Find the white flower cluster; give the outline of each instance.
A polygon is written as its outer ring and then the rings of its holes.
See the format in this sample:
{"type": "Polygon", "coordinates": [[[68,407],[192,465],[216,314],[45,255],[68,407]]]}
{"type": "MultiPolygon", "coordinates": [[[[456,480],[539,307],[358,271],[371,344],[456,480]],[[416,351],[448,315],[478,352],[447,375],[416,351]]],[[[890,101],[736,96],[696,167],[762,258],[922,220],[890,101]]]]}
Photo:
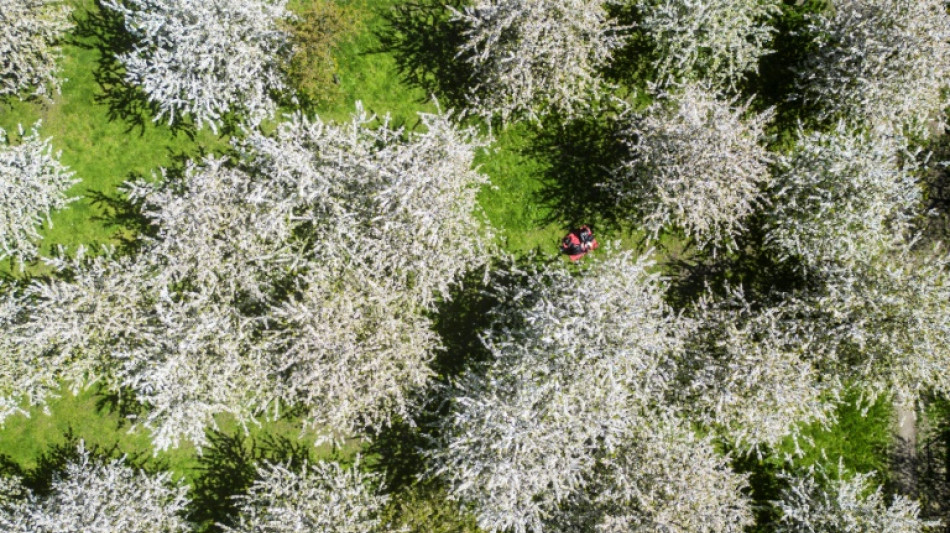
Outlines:
{"type": "Polygon", "coordinates": [[[380,515],[389,498],[372,490],[370,486],[379,484],[378,476],[360,472],[358,463],[344,470],[337,463],[319,462],[312,465],[304,465],[299,472],[290,469],[288,465],[265,463],[257,467],[257,478],[246,495],[236,497],[240,514],[235,528],[223,527],[226,533],[287,533],[310,532],[333,533],[371,533],[384,531],[380,515]]]}
{"type": "Polygon", "coordinates": [[[769,154],[762,145],[765,125],[772,115],[764,113],[745,118],[749,108],[732,101],[720,100],[709,90],[697,85],[685,85],[678,91],[664,95],[642,113],[633,117],[631,126],[624,132],[631,159],[614,171],[610,187],[621,202],[631,201],[638,220],[655,238],[661,230],[672,227],[681,229],[701,246],[730,248],[734,238],[743,228],[743,221],[759,205],[762,190],[769,180],[769,154]]]}
{"type": "Polygon", "coordinates": [[[135,40],[134,49],[118,58],[125,67],[127,82],[140,86],[158,111],[155,121],[165,117],[170,125],[187,115],[193,118],[199,127],[206,122],[215,132],[228,112],[242,113],[253,125],[273,115],[276,107],[271,94],[288,89],[279,68],[280,60],[290,51],[289,36],[278,27],[278,22],[290,16],[286,8],[286,0],[104,0],[103,5],[124,16],[126,28],[135,40]]]}
{"type": "Polygon", "coordinates": [[[766,48],[774,33],[774,28],[768,25],[770,18],[780,12],[778,0],[649,0],[640,4],[642,15],[642,28],[648,33],[655,44],[660,83],[704,79],[718,90],[736,90],[736,85],[749,73],[757,70],[759,58],[770,51],[766,48]]]}
{"type": "Polygon", "coordinates": [[[802,424],[817,422],[826,423],[832,421],[835,398],[842,387],[838,376],[821,372],[820,360],[814,352],[817,335],[811,328],[821,327],[816,323],[801,323],[790,319],[789,309],[781,305],[753,307],[738,290],[726,298],[700,300],[692,316],[698,325],[690,339],[683,366],[684,386],[674,392],[693,420],[721,431],[724,438],[745,450],[777,445],[788,435],[796,435],[802,424]]]}
{"type": "Polygon", "coordinates": [[[29,133],[25,134],[21,126],[19,133],[22,140],[17,144],[10,144],[5,131],[0,128],[0,260],[11,257],[17,260],[20,264],[36,258],[38,251],[36,243],[41,238],[38,229],[45,219],[50,224],[50,213],[65,206],[77,198],[67,198],[65,192],[80,180],[73,179],[73,173],[59,162],[59,154],[54,154],[49,139],[40,139],[38,122],[29,133]]]}
{"type": "Polygon", "coordinates": [[[910,406],[927,391],[950,394],[950,272],[950,256],[938,250],[930,253],[915,251],[912,245],[901,245],[865,262],[856,262],[836,270],[825,270],[817,287],[799,290],[776,302],[754,308],[737,297],[734,302],[703,303],[696,318],[701,325],[689,353],[690,385],[686,403],[709,425],[722,427],[727,438],[745,446],[773,445],[786,435],[795,435],[797,424],[829,421],[832,408],[848,384],[859,383],[866,399],[893,395],[897,403],[910,406]]]}
{"type": "Polygon", "coordinates": [[[18,485],[16,478],[0,478],[0,489],[6,496],[0,495],[0,528],[9,533],[57,533],[66,531],[89,533],[189,533],[193,528],[182,518],[187,502],[187,486],[172,483],[170,473],[150,475],[126,466],[123,460],[102,461],[94,458],[80,445],[78,459],[68,462],[64,472],[54,477],[49,494],[41,497],[18,485]]]}
{"type": "Polygon", "coordinates": [[[52,263],[69,275],[62,280],[36,282],[20,296],[7,295],[1,340],[11,355],[0,366],[5,395],[12,401],[23,396],[40,405],[61,380],[78,386],[101,375],[111,387],[130,389],[148,409],[144,422],[151,429],[157,449],[178,445],[181,437],[202,446],[217,413],[228,413],[244,424],[265,413],[276,417],[283,406],[305,406],[306,424],[331,437],[387,425],[393,414],[408,414],[409,393],[429,381],[428,363],[438,342],[426,314],[460,274],[483,264],[489,258],[482,246],[492,240],[476,216],[475,196],[486,178],[473,170],[473,132],[456,130],[444,116],[424,115],[425,133],[409,135],[386,126],[372,127],[371,117],[359,114],[350,125],[339,126],[298,118],[282,126],[275,138],[251,135],[236,166],[214,158],[188,164],[181,176],[166,172],[158,184],[132,183],[127,190],[156,228],[156,237],[146,239],[135,258],[101,258],[52,263]]]}
{"type": "Polygon", "coordinates": [[[901,240],[908,228],[909,221],[921,204],[921,190],[917,183],[915,158],[902,149],[900,139],[876,134],[853,133],[840,121],[835,130],[827,133],[806,133],[800,130],[798,142],[791,152],[779,158],[772,194],[772,207],[766,214],[766,241],[777,249],[782,256],[798,258],[806,267],[819,269],[826,263],[847,264],[873,255],[901,240]]]}
{"type": "Polygon", "coordinates": [[[685,460],[691,469],[710,470],[729,478],[723,462],[708,453],[683,452],[682,446],[707,446],[683,428],[658,436],[661,430],[641,432],[653,417],[666,417],[668,409],[659,404],[674,377],[673,356],[681,349],[680,324],[662,302],[663,285],[657,276],[648,272],[650,261],[632,261],[628,254],[618,254],[591,267],[583,276],[573,277],[561,269],[548,268],[529,274],[524,287],[499,289],[503,301],[495,326],[484,338],[494,358],[483,368],[470,370],[449,388],[452,410],[441,425],[441,446],[430,453],[433,473],[448,482],[452,496],[473,505],[480,527],[489,531],[540,532],[552,527],[569,529],[578,514],[555,512],[572,501],[585,510],[595,501],[606,506],[598,520],[610,521],[619,508],[624,514],[614,520],[658,522],[669,520],[673,508],[698,514],[677,519],[690,522],[706,512],[734,525],[733,531],[749,520],[737,490],[742,482],[716,484],[704,498],[729,500],[730,505],[686,505],[679,490],[688,488],[662,473],[633,467],[645,455],[655,462],[653,468],[679,470],[685,460]]]}
{"type": "Polygon", "coordinates": [[[484,117],[500,116],[504,123],[523,116],[534,120],[554,109],[569,117],[580,114],[601,91],[604,84],[597,71],[608,62],[614,50],[623,44],[619,27],[609,19],[604,7],[604,0],[479,0],[461,11],[451,8],[455,20],[465,24],[465,41],[458,52],[473,68],[474,85],[470,93],[470,108],[484,117]]]}
{"type": "Polygon", "coordinates": [[[60,82],[57,78],[57,60],[60,52],[54,46],[72,26],[69,20],[71,8],[58,0],[0,0],[0,96],[17,94],[28,89],[45,96],[51,89],[58,91],[60,82]]]}
{"type": "Polygon", "coordinates": [[[862,474],[856,473],[846,478],[841,473],[834,479],[822,470],[816,475],[812,469],[803,476],[790,478],[790,486],[783,491],[780,501],[775,502],[782,513],[781,520],[776,531],[783,533],[795,533],[806,531],[817,533],[875,533],[879,532],[898,533],[920,533],[937,530],[941,523],[919,519],[920,504],[901,495],[896,495],[890,505],[886,505],[881,487],[872,485],[873,473],[862,474]]]}
{"type": "Polygon", "coordinates": [[[810,57],[799,73],[797,82],[805,102],[817,104],[825,114],[872,127],[886,127],[899,133],[902,126],[923,137],[930,135],[931,121],[944,124],[943,111],[950,103],[946,89],[950,73],[950,18],[944,0],[838,0],[831,11],[813,16],[809,28],[818,45],[818,51],[810,57]]]}
{"type": "Polygon", "coordinates": [[[601,533],[617,533],[633,531],[667,531],[679,533],[740,533],[753,523],[750,504],[742,494],[748,489],[746,476],[733,473],[728,459],[716,450],[713,436],[701,437],[687,427],[685,421],[662,411],[640,421],[626,446],[601,458],[596,474],[584,492],[574,497],[562,511],[554,514],[552,531],[567,533],[581,531],[601,533]]]}
{"type": "Polygon", "coordinates": [[[950,258],[946,252],[938,249],[930,252],[915,251],[912,244],[905,244],[880,257],[831,275],[823,291],[800,299],[791,310],[792,315],[811,321],[822,334],[817,340],[816,350],[825,360],[826,368],[841,376],[859,380],[870,395],[894,394],[897,403],[911,404],[920,398],[921,393],[930,390],[950,395],[950,258]]]}

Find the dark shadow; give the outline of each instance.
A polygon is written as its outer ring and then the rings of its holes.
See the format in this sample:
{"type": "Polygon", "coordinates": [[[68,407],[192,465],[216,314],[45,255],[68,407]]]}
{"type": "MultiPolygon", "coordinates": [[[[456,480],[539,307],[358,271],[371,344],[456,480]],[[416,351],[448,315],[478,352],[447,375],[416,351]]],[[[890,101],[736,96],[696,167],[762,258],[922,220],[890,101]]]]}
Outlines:
{"type": "Polygon", "coordinates": [[[384,17],[386,25],[379,35],[382,51],[391,53],[395,58],[399,75],[409,84],[422,88],[428,96],[433,94],[447,107],[453,109],[464,109],[468,107],[467,96],[472,74],[471,68],[463,58],[457,57],[459,47],[463,42],[463,25],[451,21],[447,5],[459,8],[465,3],[460,0],[414,0],[396,4],[384,17]]]}
{"type": "Polygon", "coordinates": [[[648,83],[656,79],[657,54],[655,44],[646,32],[642,30],[642,17],[639,6],[632,2],[609,4],[606,7],[610,16],[618,25],[626,27],[624,31],[624,46],[615,51],[611,60],[604,70],[604,76],[607,81],[619,86],[622,92],[616,96],[625,97],[646,94],[648,90],[648,83]]]}
{"type": "Polygon", "coordinates": [[[950,239],[950,168],[944,164],[950,159],[950,134],[945,130],[942,135],[936,136],[927,143],[926,149],[917,156],[917,163],[921,165],[920,175],[924,193],[923,212],[918,222],[919,229],[926,241],[923,245],[929,246],[935,243],[947,243],[950,239]]]}
{"type": "Polygon", "coordinates": [[[141,404],[136,397],[135,392],[130,389],[124,388],[118,391],[109,390],[101,386],[96,393],[96,407],[97,411],[114,414],[118,416],[117,427],[121,428],[126,426],[131,419],[137,419],[147,413],[147,407],[141,404]]]}
{"type": "Polygon", "coordinates": [[[807,105],[796,95],[795,80],[798,75],[796,70],[803,67],[807,58],[817,52],[817,46],[813,41],[813,37],[807,30],[807,15],[820,12],[827,6],[826,0],[784,0],[781,6],[781,13],[775,17],[773,24],[776,31],[770,47],[773,52],[760,58],[758,70],[746,78],[739,91],[748,96],[756,96],[754,103],[758,111],[773,107],[776,113],[771,130],[777,132],[796,132],[798,123],[813,120],[818,110],[813,106],[807,105]]]}
{"type": "Polygon", "coordinates": [[[431,367],[440,379],[449,379],[458,375],[473,362],[487,361],[490,355],[480,339],[480,333],[491,325],[491,311],[498,303],[497,297],[491,292],[491,277],[486,278],[484,269],[467,273],[461,281],[453,287],[451,298],[440,302],[433,317],[434,329],[441,339],[443,345],[431,367]]]}
{"type": "MultiPolygon", "coordinates": [[[[70,427],[64,432],[62,442],[51,445],[36,461],[36,465],[31,468],[24,468],[5,455],[0,456],[0,475],[16,475],[21,477],[23,486],[40,498],[50,494],[54,481],[64,473],[67,464],[78,460],[81,440],[70,427]]],[[[151,473],[167,470],[168,466],[163,460],[155,459],[143,453],[129,455],[122,452],[117,443],[107,447],[83,443],[84,448],[91,457],[103,462],[122,459],[124,465],[130,468],[151,473]]]]}
{"type": "Polygon", "coordinates": [[[685,310],[701,296],[710,292],[722,296],[728,288],[741,288],[747,300],[754,302],[767,302],[782,298],[784,294],[815,287],[821,280],[807,276],[801,263],[793,258],[781,259],[774,254],[765,243],[765,234],[761,217],[752,217],[746,224],[746,231],[737,237],[736,250],[730,253],[722,252],[714,253],[692,248],[688,254],[670,256],[663,262],[664,270],[670,278],[670,286],[666,296],[668,302],[674,309],[685,310]]]}
{"type": "MultiPolygon", "coordinates": [[[[100,191],[88,190],[84,196],[89,199],[91,204],[99,209],[102,214],[94,215],[90,219],[103,223],[107,228],[114,230],[112,237],[117,243],[117,251],[121,254],[133,254],[142,247],[142,236],[156,237],[158,228],[141,212],[140,207],[119,192],[111,194],[100,191]]],[[[128,180],[141,179],[137,174],[129,174],[128,180]]]]}
{"type": "Polygon", "coordinates": [[[780,498],[782,492],[789,484],[779,475],[784,471],[778,461],[766,455],[759,457],[755,453],[743,454],[733,450],[732,467],[735,472],[740,475],[747,475],[749,483],[749,493],[755,524],[745,529],[750,533],[766,533],[774,531],[781,517],[780,511],[772,503],[780,498]]]}
{"type": "Polygon", "coordinates": [[[238,430],[230,434],[215,430],[208,433],[210,445],[204,449],[198,461],[197,471],[189,495],[191,499],[189,519],[198,525],[199,532],[216,532],[222,530],[219,524],[232,524],[237,515],[237,502],[234,497],[246,492],[256,477],[256,462],[267,461],[288,464],[290,468],[299,470],[304,464],[313,462],[313,447],[307,443],[298,443],[283,437],[265,437],[259,441],[248,437],[238,430]]]}
{"type": "MultiPolygon", "coordinates": [[[[149,100],[140,88],[126,81],[124,68],[117,57],[134,49],[135,40],[125,28],[123,15],[102,5],[101,0],[96,0],[94,8],[75,12],[73,16],[75,23],[72,44],[83,48],[97,50],[99,54],[98,64],[94,73],[95,79],[102,91],[94,97],[96,102],[108,106],[108,117],[110,121],[121,120],[127,124],[126,133],[131,133],[137,129],[140,136],[144,134],[145,126],[157,113],[157,106],[149,100]]],[[[195,129],[194,123],[179,118],[169,127],[174,134],[183,133],[194,141],[195,129]]]]}
{"type": "Polygon", "coordinates": [[[623,217],[615,197],[602,185],[609,181],[612,169],[619,165],[627,151],[620,137],[618,126],[613,119],[599,118],[587,118],[571,121],[561,126],[558,117],[551,117],[550,124],[540,129],[535,136],[529,150],[530,155],[545,163],[542,179],[543,186],[534,200],[545,206],[550,214],[542,223],[565,223],[572,227],[589,224],[595,232],[619,229],[623,217]]]}

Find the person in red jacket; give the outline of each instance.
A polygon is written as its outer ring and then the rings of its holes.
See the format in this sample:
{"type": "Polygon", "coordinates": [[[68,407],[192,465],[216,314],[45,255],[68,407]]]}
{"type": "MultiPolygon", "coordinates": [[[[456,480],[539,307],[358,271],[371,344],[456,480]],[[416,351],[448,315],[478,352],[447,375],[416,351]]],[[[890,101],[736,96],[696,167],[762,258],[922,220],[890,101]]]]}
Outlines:
{"type": "Polygon", "coordinates": [[[598,247],[598,243],[594,237],[590,228],[586,224],[570,231],[562,240],[561,247],[562,252],[567,254],[572,261],[577,261],[588,252],[598,247]]]}

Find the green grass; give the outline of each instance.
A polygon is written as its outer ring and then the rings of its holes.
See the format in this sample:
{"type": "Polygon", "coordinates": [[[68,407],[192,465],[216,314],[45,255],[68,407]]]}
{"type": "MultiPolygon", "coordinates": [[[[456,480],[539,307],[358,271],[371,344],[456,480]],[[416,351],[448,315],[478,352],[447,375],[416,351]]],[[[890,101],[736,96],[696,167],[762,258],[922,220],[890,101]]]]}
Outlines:
{"type": "Polygon", "coordinates": [[[386,14],[395,6],[400,4],[402,0],[353,0],[346,3],[355,9],[361,22],[359,33],[342,43],[337,57],[340,97],[317,110],[323,119],[342,121],[348,120],[356,108],[356,103],[360,101],[366,110],[381,117],[389,115],[395,125],[404,125],[411,130],[418,125],[418,112],[434,112],[436,107],[424,90],[407,85],[400,76],[395,58],[384,50],[379,37],[386,23],[386,14]]]}
{"type": "MultiPolygon", "coordinates": [[[[851,395],[836,411],[836,423],[825,429],[818,425],[807,427],[803,433],[804,439],[799,442],[802,454],[795,461],[796,465],[806,468],[811,465],[822,464],[832,473],[837,473],[839,460],[846,470],[852,472],[864,472],[875,471],[886,476],[888,467],[887,460],[887,453],[890,447],[893,424],[893,411],[889,398],[883,398],[869,406],[859,406],[857,396],[851,395]]],[[[788,441],[782,450],[792,453],[794,446],[788,441]]]]}

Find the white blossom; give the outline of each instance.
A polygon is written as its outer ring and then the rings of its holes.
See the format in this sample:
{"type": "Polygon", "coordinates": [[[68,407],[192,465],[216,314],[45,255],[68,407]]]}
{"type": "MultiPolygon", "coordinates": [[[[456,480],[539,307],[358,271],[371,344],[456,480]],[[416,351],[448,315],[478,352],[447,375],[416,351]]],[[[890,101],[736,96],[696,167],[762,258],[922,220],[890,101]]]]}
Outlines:
{"type": "Polygon", "coordinates": [[[675,93],[664,95],[641,114],[632,117],[631,124],[623,134],[630,152],[630,159],[614,171],[610,188],[622,203],[633,203],[632,217],[655,237],[661,230],[672,227],[681,229],[701,246],[731,247],[734,238],[743,228],[744,219],[761,203],[761,190],[769,179],[768,165],[769,155],[762,144],[765,125],[772,115],[768,112],[744,118],[749,106],[717,99],[708,89],[695,85],[686,85],[675,93]]]}
{"type": "Polygon", "coordinates": [[[57,0],[0,0],[0,97],[29,90],[44,96],[51,90],[59,91],[60,82],[57,78],[57,63],[60,53],[55,45],[72,26],[69,18],[72,8],[57,0]]]}
{"type": "Polygon", "coordinates": [[[674,392],[693,420],[720,431],[722,437],[742,448],[775,447],[787,436],[797,436],[801,425],[815,422],[828,423],[832,421],[836,397],[842,388],[841,377],[823,372],[822,359],[816,356],[819,324],[795,321],[790,307],[782,304],[752,306],[739,290],[724,299],[703,298],[696,306],[692,316],[697,325],[681,365],[684,375],[683,386],[674,392]]]}
{"type": "Polygon", "coordinates": [[[429,363],[439,342],[427,314],[460,275],[487,262],[492,236],[476,214],[476,195],[485,178],[473,169],[473,131],[457,131],[444,116],[423,115],[426,132],[411,135],[384,125],[372,127],[370,117],[361,115],[344,127],[298,118],[282,127],[275,138],[252,134],[235,162],[213,157],[187,164],[180,173],[164,171],[157,183],[128,183],[126,191],[154,226],[134,256],[51,261],[61,278],[37,282],[19,291],[9,291],[0,310],[1,344],[11,356],[0,361],[1,415],[17,413],[20,398],[41,406],[61,382],[75,390],[97,379],[112,389],[129,389],[147,409],[139,421],[150,428],[156,449],[178,446],[182,438],[201,446],[219,414],[229,414],[241,424],[254,423],[260,416],[277,417],[284,407],[304,408],[304,424],[331,439],[366,429],[377,430],[389,424],[393,415],[408,415],[410,393],[429,382],[429,363]]]}
{"type": "Polygon", "coordinates": [[[945,0],[836,0],[832,10],[811,16],[809,29],[819,48],[801,68],[797,81],[804,102],[818,105],[822,113],[869,126],[900,130],[902,126],[923,137],[930,135],[931,121],[944,124],[943,111],[949,103],[946,80],[950,77],[950,19],[945,0]]]}
{"type": "Polygon", "coordinates": [[[554,109],[570,117],[584,111],[605,85],[597,70],[610,60],[613,51],[623,43],[619,27],[609,19],[604,7],[604,0],[479,0],[459,11],[449,6],[455,20],[464,24],[463,41],[458,54],[473,68],[473,85],[469,96],[471,108],[484,117],[500,116],[504,123],[522,116],[535,120],[554,109]]]}
{"type": "Polygon", "coordinates": [[[60,154],[54,153],[49,139],[41,139],[38,130],[41,123],[37,123],[27,135],[21,127],[19,132],[21,139],[18,144],[10,144],[5,131],[0,128],[0,259],[11,257],[18,261],[21,267],[27,261],[35,259],[38,253],[37,243],[41,238],[38,230],[44,220],[51,225],[50,215],[52,211],[63,208],[77,198],[67,198],[65,192],[78,181],[59,160],[60,154]]]}
{"type": "Polygon", "coordinates": [[[371,126],[372,117],[359,113],[350,124],[342,127],[297,117],[280,128],[274,138],[254,136],[247,142],[262,173],[286,185],[288,192],[303,209],[299,214],[314,263],[299,278],[298,294],[274,311],[293,337],[274,340],[283,346],[281,354],[287,401],[299,400],[310,407],[310,423],[331,432],[351,431],[364,425],[377,429],[388,424],[392,413],[408,414],[409,392],[428,382],[432,374],[427,365],[439,343],[426,315],[439,297],[448,297],[450,284],[465,272],[485,265],[493,249],[491,231],[478,219],[477,192],[487,179],[472,169],[474,154],[474,131],[458,131],[444,116],[421,115],[425,133],[405,137],[403,131],[371,126]]]}
{"type": "Polygon", "coordinates": [[[947,309],[950,298],[950,258],[945,251],[915,251],[911,245],[903,245],[884,255],[830,275],[822,291],[799,298],[791,310],[799,320],[811,322],[822,332],[818,345],[828,371],[860,382],[869,396],[894,394],[898,403],[909,404],[917,400],[924,391],[934,390],[942,394],[950,393],[950,314],[947,309]]]}
{"type": "Polygon", "coordinates": [[[206,123],[215,131],[229,112],[242,113],[254,125],[277,110],[271,95],[288,89],[278,66],[283,57],[290,52],[289,36],[277,26],[280,21],[289,17],[285,0],[105,0],[102,5],[123,15],[126,28],[135,41],[134,49],[118,57],[125,68],[125,78],[129,83],[140,86],[158,111],[155,120],[166,118],[170,125],[189,115],[200,126],[206,123]]]}
{"type": "Polygon", "coordinates": [[[767,47],[775,31],[769,24],[771,18],[780,12],[778,0],[649,0],[641,3],[642,19],[641,26],[651,37],[655,44],[660,83],[704,79],[718,90],[736,91],[736,86],[748,73],[757,71],[760,57],[768,53],[767,47]]]}
{"type": "Polygon", "coordinates": [[[728,458],[717,452],[711,437],[701,437],[686,428],[684,422],[668,412],[662,412],[643,419],[626,445],[616,452],[602,458],[590,486],[565,509],[555,515],[553,531],[571,532],[622,533],[633,531],[661,531],[675,533],[740,533],[753,523],[750,503],[744,492],[749,488],[745,476],[732,472],[728,458]]]}
{"type": "Polygon", "coordinates": [[[0,503],[0,527],[10,533],[57,533],[67,531],[90,533],[185,533],[193,530],[182,517],[188,502],[186,497],[187,487],[172,481],[170,472],[153,475],[126,466],[123,459],[104,461],[94,458],[80,445],[78,458],[66,464],[65,471],[55,476],[48,495],[37,496],[22,488],[11,502],[0,503]]]}
{"type": "Polygon", "coordinates": [[[498,289],[505,303],[498,311],[496,327],[486,333],[485,342],[493,357],[488,366],[467,372],[450,388],[452,411],[442,422],[440,447],[430,452],[433,473],[448,483],[452,497],[473,505],[480,527],[488,531],[542,532],[547,517],[588,483],[599,460],[622,448],[652,402],[662,395],[671,377],[670,354],[679,349],[678,324],[662,302],[663,285],[656,275],[648,273],[649,260],[632,261],[626,253],[613,258],[592,265],[585,275],[573,277],[561,269],[549,268],[528,275],[525,288],[498,289]]]}
{"type": "Polygon", "coordinates": [[[257,468],[257,478],[249,489],[247,494],[236,497],[240,514],[235,528],[224,526],[224,531],[230,533],[287,533],[310,532],[333,533],[370,533],[384,530],[379,515],[389,500],[372,488],[379,485],[378,476],[361,472],[358,463],[348,468],[342,468],[338,463],[322,462],[303,466],[299,472],[291,469],[289,465],[265,463],[257,468]]]}
{"type": "Polygon", "coordinates": [[[913,155],[902,150],[900,139],[873,134],[851,132],[841,123],[830,133],[799,133],[799,141],[793,150],[779,159],[772,195],[772,206],[766,214],[766,242],[775,247],[784,257],[795,256],[808,268],[819,269],[826,263],[846,264],[873,255],[901,239],[915,210],[921,203],[921,191],[915,179],[916,164],[913,155]]]}
{"type": "Polygon", "coordinates": [[[834,478],[820,470],[816,476],[813,468],[802,476],[790,477],[790,484],[783,492],[780,501],[775,502],[782,514],[777,530],[782,533],[795,533],[805,531],[820,533],[921,533],[939,527],[940,522],[921,520],[919,503],[901,495],[895,495],[888,506],[880,487],[872,483],[873,473],[862,474],[857,473],[845,478],[841,472],[834,478]]]}

